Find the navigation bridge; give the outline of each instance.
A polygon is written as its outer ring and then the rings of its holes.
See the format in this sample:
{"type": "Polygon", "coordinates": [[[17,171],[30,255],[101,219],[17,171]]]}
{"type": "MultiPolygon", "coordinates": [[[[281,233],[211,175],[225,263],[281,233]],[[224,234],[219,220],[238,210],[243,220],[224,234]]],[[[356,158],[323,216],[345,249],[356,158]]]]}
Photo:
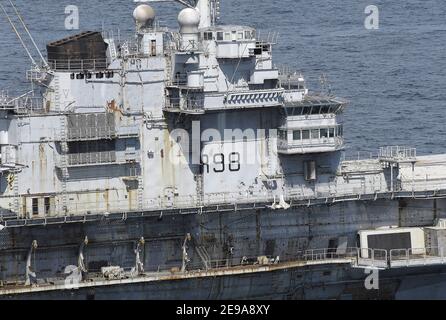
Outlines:
{"type": "Polygon", "coordinates": [[[340,99],[330,97],[318,96],[306,96],[300,101],[294,101],[286,103],[284,107],[286,115],[283,119],[283,123],[278,132],[278,150],[279,154],[288,155],[338,151],[344,149],[343,126],[343,120],[342,113],[345,107],[346,102],[340,99]]]}

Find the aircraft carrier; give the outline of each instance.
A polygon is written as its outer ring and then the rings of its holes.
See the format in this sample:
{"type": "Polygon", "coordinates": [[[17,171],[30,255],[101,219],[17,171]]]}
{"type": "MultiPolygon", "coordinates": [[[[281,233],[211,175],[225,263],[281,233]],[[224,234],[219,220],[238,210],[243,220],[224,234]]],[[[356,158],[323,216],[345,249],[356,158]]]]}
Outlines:
{"type": "Polygon", "coordinates": [[[13,3],[3,9],[33,63],[27,75],[32,90],[19,96],[0,93],[0,299],[387,299],[446,298],[446,155],[418,156],[414,147],[386,146],[371,154],[352,154],[345,150],[343,115],[348,101],[328,94],[310,92],[301,73],[273,64],[274,34],[259,35],[251,26],[219,24],[220,0],[179,0],[178,31],[160,26],[153,8],[145,3],[134,8],[135,34],[127,40],[107,32],[87,31],[47,44],[47,56],[34,59],[24,40],[31,34],[13,3]]]}

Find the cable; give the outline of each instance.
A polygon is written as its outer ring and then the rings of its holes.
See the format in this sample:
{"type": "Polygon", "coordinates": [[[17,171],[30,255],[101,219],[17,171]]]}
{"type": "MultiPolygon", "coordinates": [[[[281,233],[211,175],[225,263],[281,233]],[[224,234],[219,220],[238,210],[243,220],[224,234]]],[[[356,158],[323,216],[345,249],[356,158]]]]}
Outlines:
{"type": "Polygon", "coordinates": [[[19,33],[14,24],[10,18],[7,12],[2,4],[0,2],[0,6],[1,8],[5,14],[10,24],[17,36],[22,45],[32,62],[34,66],[38,66],[38,65],[32,56],[22,38],[19,33]]]}
{"type": "Polygon", "coordinates": [[[38,47],[33,38],[22,17],[21,16],[16,7],[13,3],[12,0],[9,0],[9,2],[13,8],[17,16],[21,22],[24,28],[31,40],[40,57],[44,63],[47,68],[48,66],[48,64],[38,47]]]}

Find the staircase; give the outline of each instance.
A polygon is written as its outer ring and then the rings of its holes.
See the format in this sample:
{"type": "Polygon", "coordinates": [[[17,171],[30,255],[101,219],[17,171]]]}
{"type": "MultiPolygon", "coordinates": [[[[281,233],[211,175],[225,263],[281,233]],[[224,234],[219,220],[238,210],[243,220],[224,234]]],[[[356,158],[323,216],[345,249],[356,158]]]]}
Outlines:
{"type": "Polygon", "coordinates": [[[211,260],[209,255],[205,247],[201,246],[196,246],[195,248],[197,253],[202,261],[206,270],[209,270],[211,267],[211,260]]]}

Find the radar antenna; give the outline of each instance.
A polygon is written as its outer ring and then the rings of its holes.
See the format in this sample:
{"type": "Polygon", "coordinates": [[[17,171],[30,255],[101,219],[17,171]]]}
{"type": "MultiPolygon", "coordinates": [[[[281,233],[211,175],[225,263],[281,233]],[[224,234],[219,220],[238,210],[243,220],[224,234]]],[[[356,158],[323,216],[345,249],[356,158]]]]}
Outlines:
{"type": "Polygon", "coordinates": [[[200,24],[200,28],[204,28],[209,27],[216,24],[216,23],[220,18],[220,4],[221,0],[136,0],[133,2],[140,2],[138,3],[149,2],[175,2],[179,3],[184,6],[190,8],[194,8],[199,10],[201,17],[200,24]]]}
{"type": "Polygon", "coordinates": [[[323,92],[324,92],[329,96],[333,95],[332,94],[332,90],[331,85],[325,73],[322,73],[319,80],[320,80],[321,87],[323,92]]]}

